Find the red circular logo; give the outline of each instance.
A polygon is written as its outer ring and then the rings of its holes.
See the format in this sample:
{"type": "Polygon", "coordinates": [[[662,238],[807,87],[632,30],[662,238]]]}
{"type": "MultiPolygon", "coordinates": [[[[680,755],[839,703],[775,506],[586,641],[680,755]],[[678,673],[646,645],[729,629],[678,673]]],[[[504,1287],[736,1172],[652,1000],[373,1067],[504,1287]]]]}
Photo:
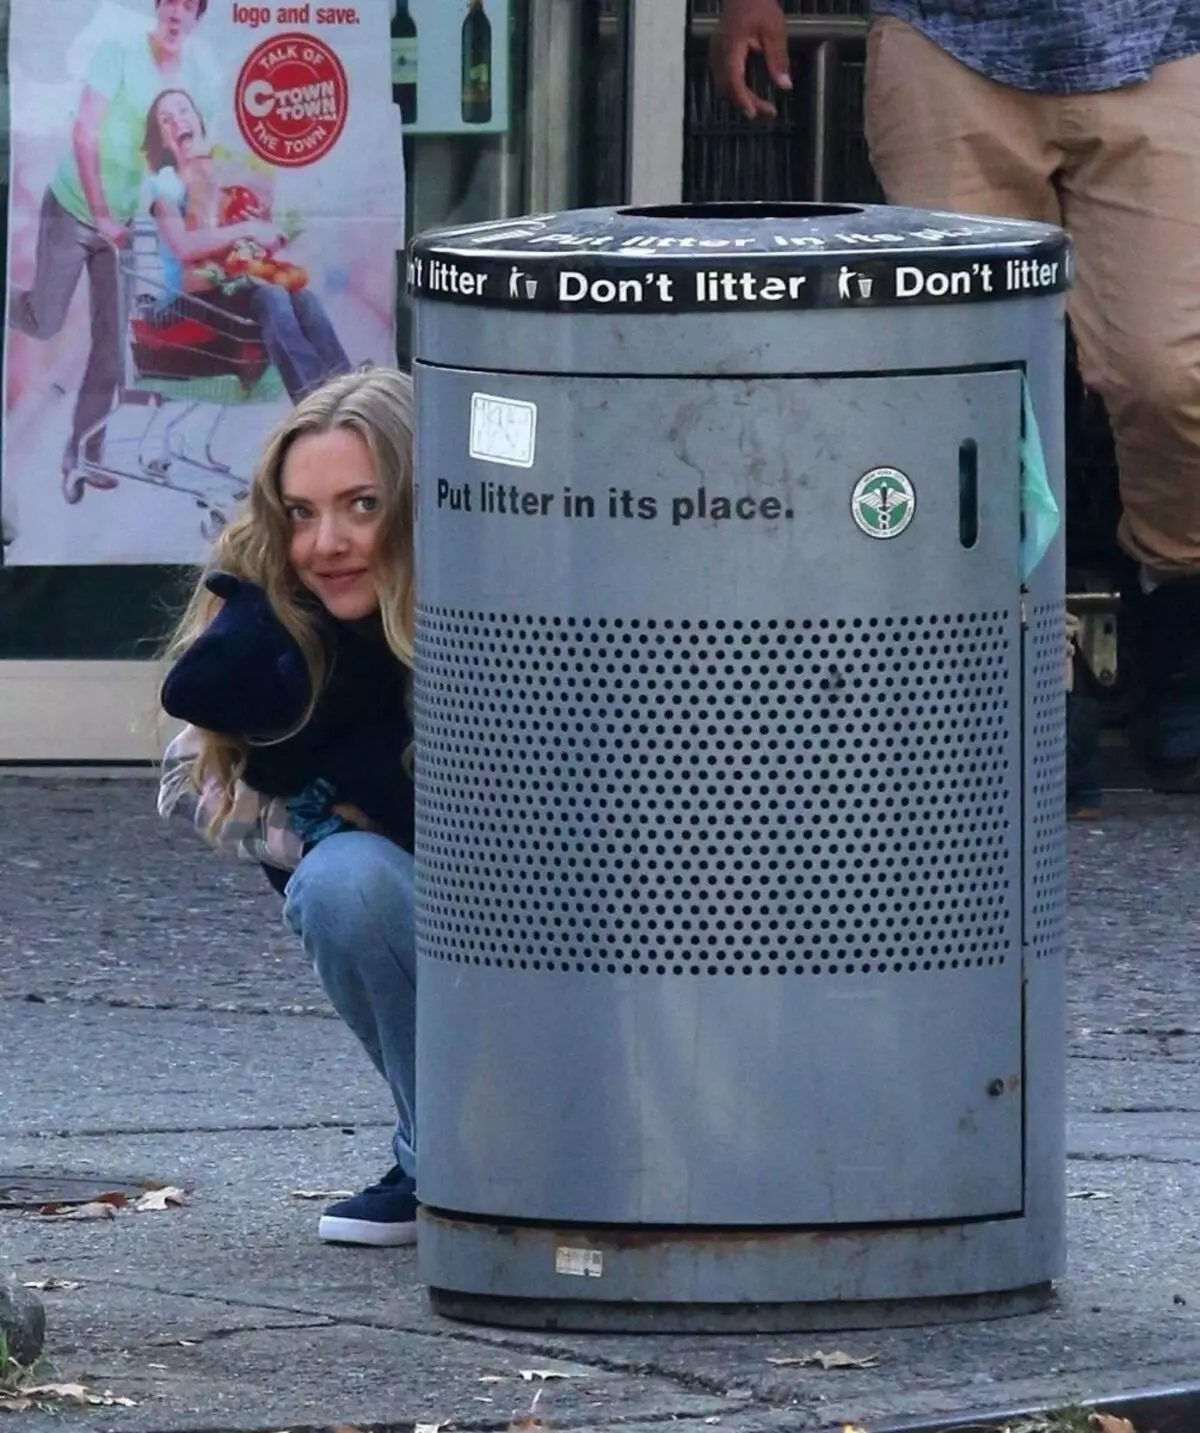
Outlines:
{"type": "Polygon", "coordinates": [[[235,101],[239,125],[245,139],[257,155],[277,166],[305,166],[327,155],[339,138],[346,123],[349,96],[346,75],[338,56],[322,41],[310,35],[294,33],[275,36],[261,43],[247,58],[238,76],[235,101]]]}

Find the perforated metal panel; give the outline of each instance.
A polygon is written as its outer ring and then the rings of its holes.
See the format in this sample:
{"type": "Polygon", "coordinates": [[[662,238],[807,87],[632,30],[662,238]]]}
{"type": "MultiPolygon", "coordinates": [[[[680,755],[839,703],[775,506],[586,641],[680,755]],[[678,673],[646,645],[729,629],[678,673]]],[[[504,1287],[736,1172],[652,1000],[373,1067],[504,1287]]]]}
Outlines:
{"type": "Polygon", "coordinates": [[[1064,951],[1066,916],[1066,870],[1063,855],[1066,822],[1065,689],[1066,647],[1065,605],[1060,601],[1036,604],[1030,613],[1027,638],[1028,780],[1026,819],[1028,834],[1025,903],[1026,940],[1036,958],[1061,957],[1064,951]]]}
{"type": "Polygon", "coordinates": [[[1011,691],[1020,642],[1017,614],[1003,610],[853,618],[715,619],[548,617],[434,607],[419,611],[417,717],[423,740],[418,831],[421,854],[420,942],[427,957],[504,969],[622,975],[907,976],[996,966],[1011,956],[1009,909],[1020,875],[1011,793],[1016,757],[1011,691]]]}

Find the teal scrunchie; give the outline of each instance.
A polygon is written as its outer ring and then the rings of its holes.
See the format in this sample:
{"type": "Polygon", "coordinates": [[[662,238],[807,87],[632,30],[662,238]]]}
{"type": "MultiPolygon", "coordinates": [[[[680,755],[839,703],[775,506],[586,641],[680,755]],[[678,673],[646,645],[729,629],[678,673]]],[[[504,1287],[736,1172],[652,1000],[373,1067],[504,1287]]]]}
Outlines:
{"type": "Polygon", "coordinates": [[[318,777],[300,792],[288,800],[289,822],[306,847],[314,845],[329,836],[354,828],[331,810],[336,800],[336,791],[328,781],[318,777]]]}

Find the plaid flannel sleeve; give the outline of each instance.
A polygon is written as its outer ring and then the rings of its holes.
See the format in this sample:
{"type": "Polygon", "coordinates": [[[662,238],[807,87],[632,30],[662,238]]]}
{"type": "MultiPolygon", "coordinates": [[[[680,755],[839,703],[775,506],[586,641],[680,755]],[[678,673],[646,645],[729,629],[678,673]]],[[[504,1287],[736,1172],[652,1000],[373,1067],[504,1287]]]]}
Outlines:
{"type": "Polygon", "coordinates": [[[199,731],[188,725],[169,744],[164,755],[157,802],[159,816],[184,820],[220,853],[286,870],[295,870],[303,854],[303,842],[291,827],[286,800],[267,797],[239,781],[235,787],[233,805],[215,828],[212,820],[223,802],[220,782],[212,778],[200,786],[196,779],[196,766],[200,753],[199,731]]]}

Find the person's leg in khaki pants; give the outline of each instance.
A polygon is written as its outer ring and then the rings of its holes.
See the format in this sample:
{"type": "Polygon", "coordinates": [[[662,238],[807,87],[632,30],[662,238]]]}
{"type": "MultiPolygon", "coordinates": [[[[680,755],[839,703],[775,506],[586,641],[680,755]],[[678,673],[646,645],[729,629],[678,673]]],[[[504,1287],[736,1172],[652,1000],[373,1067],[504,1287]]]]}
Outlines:
{"type": "Polygon", "coordinates": [[[1067,97],[1020,92],[977,75],[902,22],[884,19],[873,25],[868,49],[867,134],[873,162],[889,201],[1066,223],[1077,245],[1077,282],[1068,302],[1085,382],[1103,395],[1112,422],[1121,474],[1121,544],[1160,587],[1144,601],[1143,627],[1148,669],[1147,751],[1161,785],[1191,787],[1200,776],[1200,144],[1200,56],[1160,67],[1144,85],[1099,94],[1067,97]]]}
{"type": "Polygon", "coordinates": [[[1121,545],[1138,561],[1154,590],[1134,595],[1147,674],[1146,752],[1158,785],[1165,789],[1200,790],[1200,55],[1159,67],[1145,85],[1064,101],[1064,122],[1071,134],[1070,158],[1061,181],[1065,219],[1074,234],[1078,258],[1077,288],[1071,307],[1085,380],[1103,395],[1112,423],[1121,475],[1121,545]]]}
{"type": "Polygon", "coordinates": [[[1060,182],[1065,220],[1074,237],[1078,261],[1076,287],[1070,302],[1085,381],[1104,396],[1116,439],[1123,499],[1122,546],[1157,579],[1200,577],[1200,55],[1160,67],[1145,85],[1062,100],[1062,125],[1069,149],[1060,182]]]}
{"type": "Polygon", "coordinates": [[[1052,100],[995,83],[964,66],[903,21],[885,17],[873,21],[868,40],[865,124],[872,164],[889,202],[1061,224],[1062,216],[1055,179],[1063,159],[1055,141],[1052,100]]]}

